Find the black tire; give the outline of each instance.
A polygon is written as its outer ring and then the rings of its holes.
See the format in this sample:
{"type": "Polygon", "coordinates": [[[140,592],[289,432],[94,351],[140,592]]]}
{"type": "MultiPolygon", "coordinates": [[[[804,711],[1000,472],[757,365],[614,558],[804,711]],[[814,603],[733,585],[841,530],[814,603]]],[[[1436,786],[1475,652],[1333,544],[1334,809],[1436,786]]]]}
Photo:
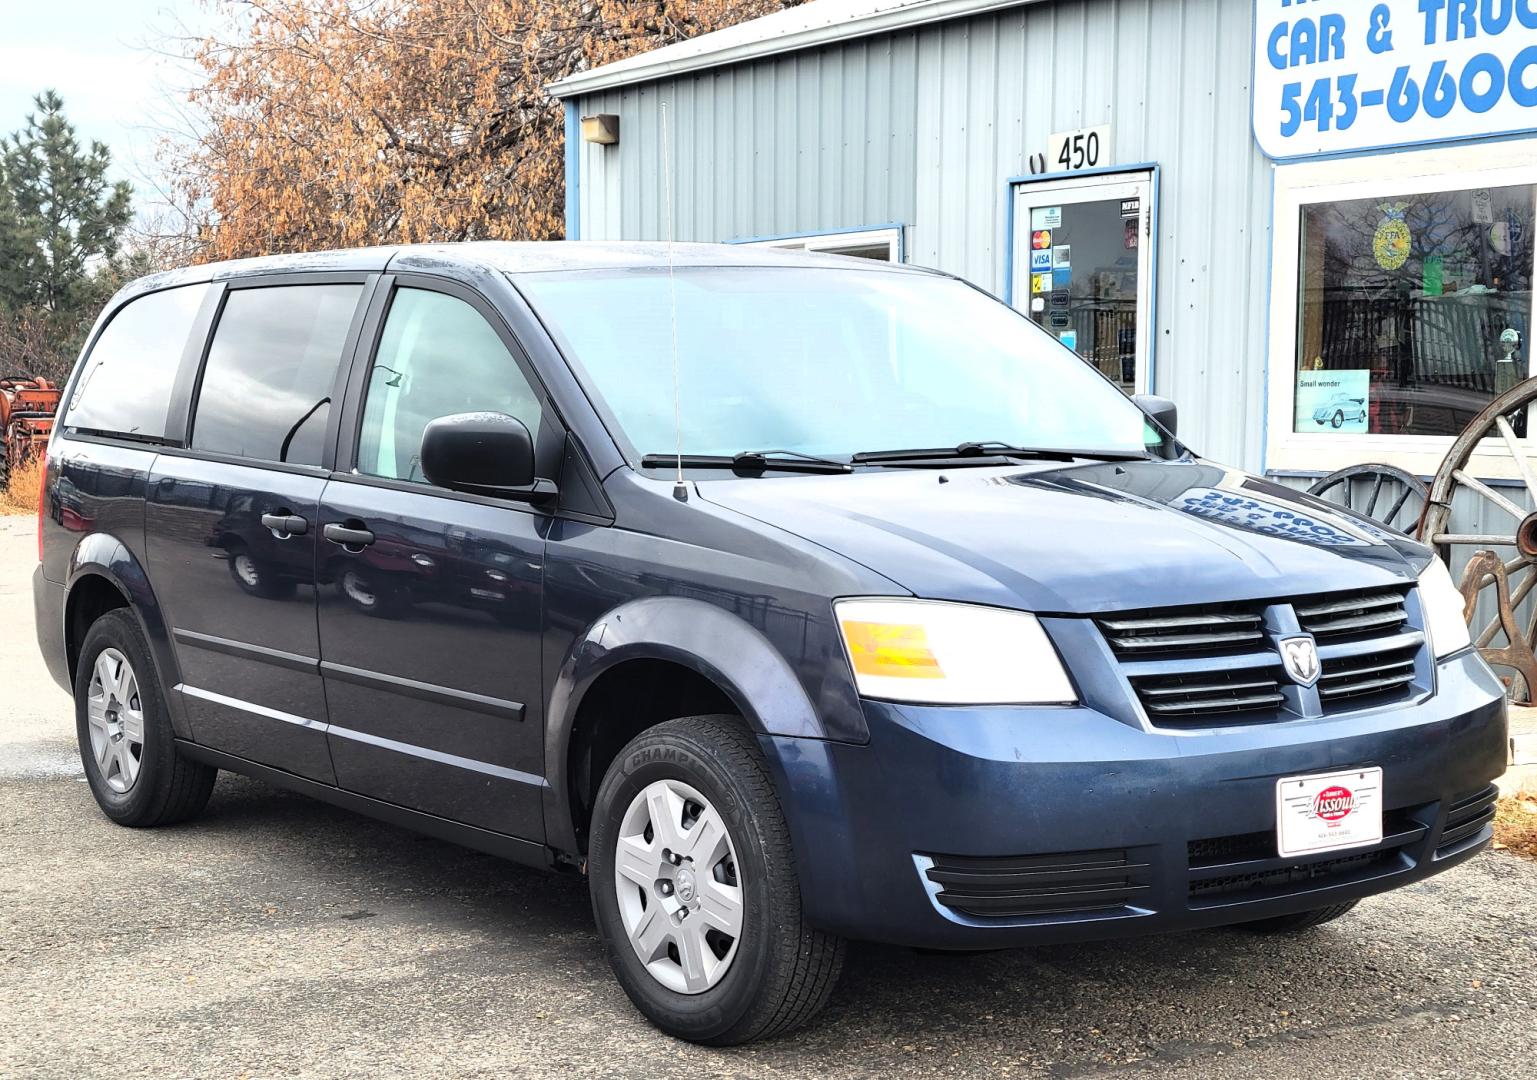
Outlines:
{"type": "Polygon", "coordinates": [[[636,1007],[657,1027],[676,1038],[717,1046],[734,1045],[782,1034],[806,1022],[825,1005],[841,972],[846,946],[841,938],[815,930],[804,921],[792,847],[778,799],[759,747],[742,718],[732,716],[698,716],[669,721],[644,732],[625,747],[609,767],[596,796],[589,851],[589,883],[597,925],[615,975],[636,1007]],[[731,837],[742,883],[743,929],[730,967],[715,985],[697,994],[679,993],[664,986],[647,971],[625,933],[614,882],[615,849],[622,818],[637,793],[657,779],[674,779],[693,787],[718,810],[731,837]]]}
{"type": "Polygon", "coordinates": [[[133,827],[152,827],[187,820],[202,811],[209,799],[218,772],[215,768],[186,759],[177,751],[157,671],[140,628],[129,610],[118,608],[103,615],[87,630],[80,654],[74,684],[79,745],[83,767],[93,795],[105,815],[117,824],[133,827]],[[138,697],[144,721],[143,740],[137,777],[125,793],[111,789],[91,750],[87,698],[97,657],[110,647],[125,655],[133,670],[138,686],[138,697]]]}
{"type": "Polygon", "coordinates": [[[1238,924],[1244,929],[1259,933],[1276,934],[1288,934],[1304,931],[1339,918],[1354,909],[1360,901],[1353,900],[1347,902],[1302,912],[1238,924]]]}
{"type": "Polygon", "coordinates": [[[1332,427],[1337,428],[1341,427],[1344,421],[1344,417],[1342,411],[1336,410],[1331,419],[1331,423],[1332,427]]]}

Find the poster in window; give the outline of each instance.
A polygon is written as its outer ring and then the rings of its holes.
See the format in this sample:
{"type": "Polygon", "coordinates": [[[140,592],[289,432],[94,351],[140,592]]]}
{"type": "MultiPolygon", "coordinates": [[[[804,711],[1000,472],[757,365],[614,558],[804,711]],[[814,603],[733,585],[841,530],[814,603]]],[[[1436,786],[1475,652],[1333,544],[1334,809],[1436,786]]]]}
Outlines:
{"type": "Polygon", "coordinates": [[[1354,370],[1304,370],[1297,374],[1295,430],[1300,433],[1309,432],[1364,434],[1368,429],[1370,369],[1354,370]]]}

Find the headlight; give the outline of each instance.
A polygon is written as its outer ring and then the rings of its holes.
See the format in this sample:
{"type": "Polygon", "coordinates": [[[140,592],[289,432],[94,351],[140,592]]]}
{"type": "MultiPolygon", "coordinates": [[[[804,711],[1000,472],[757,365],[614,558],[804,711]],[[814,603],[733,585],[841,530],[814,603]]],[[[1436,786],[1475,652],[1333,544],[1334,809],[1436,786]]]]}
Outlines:
{"type": "Polygon", "coordinates": [[[1463,614],[1464,602],[1461,592],[1455,586],[1445,565],[1437,558],[1433,558],[1419,576],[1419,593],[1426,626],[1435,655],[1440,658],[1470,646],[1472,640],[1463,614]]]}
{"type": "Polygon", "coordinates": [[[1076,695],[1056,651],[1036,618],[1032,614],[967,604],[906,599],[850,599],[835,602],[834,609],[861,697],[919,703],[972,705],[1075,703],[1076,695]]]}

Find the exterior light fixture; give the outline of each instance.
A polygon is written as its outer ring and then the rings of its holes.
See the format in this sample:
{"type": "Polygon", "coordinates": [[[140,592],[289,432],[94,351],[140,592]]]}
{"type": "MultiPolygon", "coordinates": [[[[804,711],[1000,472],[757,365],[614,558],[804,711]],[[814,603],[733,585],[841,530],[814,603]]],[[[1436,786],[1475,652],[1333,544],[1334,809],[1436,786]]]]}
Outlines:
{"type": "Polygon", "coordinates": [[[581,135],[584,142],[606,145],[618,144],[619,140],[619,116],[615,114],[600,114],[581,117],[581,135]]]}

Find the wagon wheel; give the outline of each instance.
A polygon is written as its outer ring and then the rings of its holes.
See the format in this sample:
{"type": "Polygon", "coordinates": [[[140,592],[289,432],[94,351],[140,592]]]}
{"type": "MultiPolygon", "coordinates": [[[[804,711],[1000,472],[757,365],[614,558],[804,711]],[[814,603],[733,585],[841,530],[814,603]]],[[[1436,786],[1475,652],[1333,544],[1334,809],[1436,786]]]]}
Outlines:
{"type": "Polygon", "coordinates": [[[1537,635],[1537,603],[1526,620],[1518,620],[1517,611],[1537,585],[1537,514],[1467,472],[1469,461],[1484,438],[1498,436],[1508,449],[1532,504],[1537,505],[1537,473],[1512,425],[1511,418],[1520,416],[1537,398],[1537,377],[1522,382],[1494,398],[1458,436],[1436,472],[1419,530],[1419,539],[1434,546],[1440,558],[1453,568],[1452,551],[1458,547],[1481,549],[1469,562],[1461,585],[1473,641],[1490,663],[1520,673],[1511,686],[1512,700],[1528,701],[1537,690],[1537,658],[1532,651],[1537,635]],[[1462,492],[1465,508],[1471,498],[1491,511],[1479,519],[1490,521],[1489,531],[1474,533],[1453,532],[1450,525],[1453,502],[1462,492]],[[1507,642],[1504,648],[1493,647],[1499,638],[1507,642]]]}
{"type": "Polygon", "coordinates": [[[1391,529],[1404,533],[1412,532],[1419,520],[1430,491],[1423,482],[1408,472],[1386,464],[1360,464],[1336,471],[1320,479],[1309,488],[1309,494],[1364,515],[1391,529]]]}

